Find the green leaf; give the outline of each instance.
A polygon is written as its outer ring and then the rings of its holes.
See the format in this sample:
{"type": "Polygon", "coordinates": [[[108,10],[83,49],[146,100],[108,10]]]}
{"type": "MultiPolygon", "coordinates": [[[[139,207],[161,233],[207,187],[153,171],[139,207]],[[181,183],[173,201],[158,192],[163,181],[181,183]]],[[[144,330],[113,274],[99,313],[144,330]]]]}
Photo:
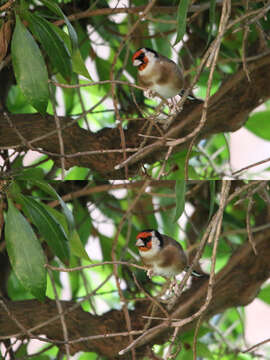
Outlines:
{"type": "Polygon", "coordinates": [[[8,278],[7,288],[8,294],[11,300],[15,301],[22,300],[32,299],[34,298],[32,294],[27,290],[25,288],[21,283],[17,277],[14,271],[12,270],[8,278]]]}
{"type": "Polygon", "coordinates": [[[110,238],[110,237],[107,236],[100,233],[99,236],[100,244],[102,252],[102,256],[104,261],[110,261],[111,259],[112,242],[110,238]]]}
{"type": "Polygon", "coordinates": [[[189,0],[180,0],[180,2],[178,6],[177,15],[177,36],[175,42],[173,46],[175,46],[183,37],[185,33],[186,29],[186,20],[189,3],[189,0]]]}
{"type": "Polygon", "coordinates": [[[69,250],[67,238],[65,233],[62,227],[50,213],[38,202],[30,197],[22,195],[18,199],[22,204],[27,214],[42,236],[52,250],[55,255],[62,261],[66,264],[69,260],[69,250]]]}
{"type": "Polygon", "coordinates": [[[13,113],[17,113],[21,114],[25,113],[28,114],[32,113],[36,113],[36,109],[28,102],[26,98],[18,84],[11,86],[9,91],[6,103],[8,110],[13,113]]]}
{"type": "Polygon", "coordinates": [[[184,210],[185,204],[185,198],[186,182],[183,180],[176,180],[175,190],[176,198],[176,208],[175,212],[174,219],[173,221],[175,222],[179,219],[182,214],[184,210]]]}
{"type": "Polygon", "coordinates": [[[31,30],[37,38],[48,55],[53,66],[61,73],[64,78],[69,79],[71,76],[72,69],[71,64],[71,56],[67,47],[62,39],[59,35],[55,30],[56,26],[51,23],[42,17],[25,11],[24,16],[28,22],[31,30]]]}
{"type": "Polygon", "coordinates": [[[85,352],[77,359],[80,360],[96,360],[98,359],[98,355],[96,353],[92,352],[85,352]]]}
{"type": "Polygon", "coordinates": [[[198,342],[197,345],[197,351],[198,357],[200,357],[204,359],[214,359],[212,352],[208,349],[207,345],[201,342],[198,342]]]}
{"type": "Polygon", "coordinates": [[[45,257],[40,243],[29,224],[21,213],[16,208],[10,199],[8,199],[8,210],[6,218],[5,233],[6,244],[9,257],[13,270],[23,286],[33,294],[37,298],[42,301],[44,300],[46,291],[46,280],[45,257]]]}
{"type": "Polygon", "coordinates": [[[74,50],[78,48],[78,40],[76,32],[68,19],[62,11],[60,7],[59,7],[57,3],[51,0],[42,0],[40,1],[46,5],[49,9],[61,18],[64,19],[65,23],[66,23],[71,41],[72,45],[72,49],[74,50]]]}
{"type": "Polygon", "coordinates": [[[67,219],[69,228],[70,231],[74,229],[75,228],[75,224],[73,215],[71,211],[67,206],[51,185],[44,181],[35,180],[31,182],[39,187],[42,190],[46,193],[50,195],[53,199],[58,200],[67,219]]]}
{"type": "Polygon", "coordinates": [[[70,245],[72,254],[76,255],[77,257],[82,258],[86,260],[90,261],[90,259],[82,244],[82,243],[77,231],[74,229],[71,234],[70,237],[70,245]]]}
{"type": "MultiPolygon", "coordinates": [[[[81,276],[80,272],[76,271],[70,271],[72,272],[68,272],[69,282],[71,290],[72,296],[72,298],[78,297],[77,296],[80,289],[80,276],[81,276]]],[[[81,263],[77,257],[71,255],[70,260],[70,266],[71,268],[75,267],[80,266],[81,263]]]]}
{"type": "Polygon", "coordinates": [[[268,304],[270,304],[270,286],[268,286],[264,288],[260,291],[258,298],[268,304]]]}
{"type": "Polygon", "coordinates": [[[245,125],[245,127],[256,135],[266,140],[270,140],[270,120],[269,122],[270,114],[270,110],[265,111],[257,112],[256,112],[249,117],[249,119],[245,125]]]}
{"type": "Polygon", "coordinates": [[[70,38],[68,34],[61,28],[56,26],[54,29],[55,31],[65,44],[70,54],[72,53],[72,46],[70,38]]]}
{"type": "Polygon", "coordinates": [[[87,242],[92,230],[92,225],[91,218],[89,215],[88,208],[84,205],[80,204],[82,203],[76,199],[74,199],[73,204],[73,215],[75,219],[75,223],[78,224],[76,228],[78,232],[80,238],[83,245],[85,245],[87,242]]]}
{"type": "Polygon", "coordinates": [[[17,82],[28,102],[41,113],[45,113],[47,106],[49,97],[48,80],[48,75],[46,66],[40,50],[32,36],[22,23],[18,15],[16,15],[16,24],[11,43],[11,52],[14,71],[17,82]]]}
{"type": "Polygon", "coordinates": [[[35,178],[40,180],[44,178],[45,175],[43,170],[40,168],[30,168],[28,169],[24,169],[17,175],[13,178],[16,178],[16,180],[27,180],[35,178]]]}
{"type": "Polygon", "coordinates": [[[79,180],[83,180],[87,179],[89,173],[89,169],[83,167],[75,166],[74,167],[73,166],[65,177],[65,180],[73,180],[77,181],[79,180]]]}
{"type": "Polygon", "coordinates": [[[80,52],[79,48],[78,48],[74,50],[72,56],[72,63],[73,71],[80,75],[82,75],[87,78],[91,80],[92,80],[90,75],[85,65],[80,52]]]}

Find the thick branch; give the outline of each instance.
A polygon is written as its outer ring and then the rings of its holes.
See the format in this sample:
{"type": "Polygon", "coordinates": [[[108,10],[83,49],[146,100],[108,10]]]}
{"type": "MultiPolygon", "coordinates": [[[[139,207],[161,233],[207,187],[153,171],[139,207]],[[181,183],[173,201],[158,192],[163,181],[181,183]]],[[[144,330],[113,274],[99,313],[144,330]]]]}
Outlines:
{"type": "MultiPolygon", "coordinates": [[[[204,138],[215,133],[235,131],[244,125],[250,112],[259,105],[262,99],[270,98],[270,54],[248,64],[249,73],[251,78],[250,84],[242,68],[234,75],[230,76],[210,100],[206,124],[202,130],[199,138],[204,138]]],[[[75,165],[90,168],[93,172],[97,172],[108,178],[125,178],[124,170],[115,171],[114,167],[123,161],[123,152],[102,152],[102,150],[121,149],[120,137],[118,128],[105,128],[96,133],[88,132],[75,124],[62,130],[65,151],[66,155],[88,151],[101,151],[97,154],[85,154],[73,157],[67,157],[65,161],[66,167],[69,168],[75,165]]],[[[47,134],[55,129],[55,122],[53,116],[47,115],[43,117],[38,114],[10,114],[10,119],[20,133],[28,141],[47,134]]],[[[202,104],[185,103],[183,110],[177,117],[173,125],[169,130],[169,137],[180,138],[190,133],[198,124],[201,116],[202,104]]],[[[2,113],[0,113],[0,143],[4,148],[23,144],[21,140],[2,113]]],[[[127,148],[138,148],[144,139],[138,135],[142,130],[142,121],[133,121],[124,132],[127,148]]],[[[53,153],[60,154],[58,137],[56,133],[41,140],[32,143],[31,146],[53,153]]],[[[161,140],[140,160],[150,163],[163,159],[163,155],[168,149],[161,140]]],[[[137,174],[140,167],[140,161],[129,166],[129,176],[137,174]]],[[[68,117],[60,118],[62,127],[72,120],[68,117]]],[[[188,141],[180,146],[175,147],[174,151],[188,147],[188,141]]],[[[160,136],[154,128],[151,135],[160,136]]],[[[60,157],[53,157],[58,164],[60,164],[60,157]]],[[[148,145],[155,140],[148,140],[148,145]]],[[[128,157],[133,152],[127,152],[128,157]]],[[[23,148],[29,147],[26,143],[23,148]]]]}
{"type": "MultiPolygon", "coordinates": [[[[217,274],[216,281],[213,291],[213,298],[205,314],[206,319],[231,307],[238,306],[245,306],[255,298],[261,286],[270,276],[270,229],[257,235],[255,239],[258,256],[254,255],[252,248],[248,242],[243,245],[234,253],[226,266],[217,274]]],[[[123,311],[113,310],[100,316],[94,316],[85,312],[80,307],[68,313],[66,317],[69,339],[72,340],[88,336],[125,332],[127,330],[122,326],[125,324],[123,311]]],[[[43,304],[33,300],[10,302],[6,303],[10,311],[25,328],[30,329],[44,321],[52,318],[58,314],[55,302],[48,300],[43,304]]],[[[118,359],[118,352],[128,345],[128,336],[117,336],[77,342],[71,345],[71,351],[74,353],[78,351],[95,351],[112,359],[118,359]]],[[[173,311],[173,316],[182,319],[190,316],[196,312],[204,302],[207,290],[207,280],[199,287],[195,284],[188,290],[183,293],[173,311]]],[[[138,302],[134,311],[130,311],[132,330],[142,330],[145,320],[141,317],[147,314],[148,302],[138,302]]],[[[0,336],[7,336],[21,331],[3,308],[0,305],[0,336]]],[[[49,338],[55,340],[63,340],[60,321],[58,320],[31,332],[35,334],[44,334],[49,338]]],[[[138,356],[144,353],[146,345],[167,341],[170,333],[167,328],[163,332],[159,329],[145,339],[146,344],[141,344],[136,350],[138,356]]],[[[192,322],[179,329],[182,333],[194,326],[192,322]]],[[[75,303],[62,301],[63,309],[67,309],[75,303]]]]}

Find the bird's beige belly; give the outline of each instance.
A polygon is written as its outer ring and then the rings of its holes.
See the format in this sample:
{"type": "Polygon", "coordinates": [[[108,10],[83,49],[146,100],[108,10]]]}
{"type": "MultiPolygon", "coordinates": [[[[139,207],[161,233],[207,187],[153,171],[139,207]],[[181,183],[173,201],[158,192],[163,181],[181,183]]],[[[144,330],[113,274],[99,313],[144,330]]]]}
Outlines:
{"type": "Polygon", "coordinates": [[[157,84],[152,84],[154,85],[149,86],[149,89],[156,92],[162,96],[162,97],[166,98],[170,98],[175,96],[179,93],[181,89],[177,89],[170,87],[167,86],[163,84],[162,86],[157,84]]]}
{"type": "Polygon", "coordinates": [[[174,276],[179,272],[177,271],[176,271],[175,267],[161,267],[156,264],[155,264],[152,269],[153,269],[154,275],[158,275],[166,277],[170,277],[174,276]]]}

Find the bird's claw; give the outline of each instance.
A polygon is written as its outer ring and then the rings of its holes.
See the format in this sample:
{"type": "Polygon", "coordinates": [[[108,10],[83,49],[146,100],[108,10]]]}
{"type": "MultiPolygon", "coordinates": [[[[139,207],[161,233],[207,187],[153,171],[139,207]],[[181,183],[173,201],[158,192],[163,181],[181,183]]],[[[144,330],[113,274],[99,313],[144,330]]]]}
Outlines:
{"type": "Polygon", "coordinates": [[[168,105],[169,109],[169,113],[172,115],[176,115],[178,113],[182,111],[183,107],[177,104],[177,101],[176,103],[173,99],[172,102],[171,101],[168,105]]]}
{"type": "Polygon", "coordinates": [[[145,91],[145,96],[149,98],[154,98],[155,96],[155,94],[152,90],[148,89],[146,90],[145,91]]]}
{"type": "Polygon", "coordinates": [[[177,295],[179,291],[177,281],[176,279],[173,279],[170,284],[169,291],[170,292],[172,292],[176,294],[177,295]]]}
{"type": "Polygon", "coordinates": [[[148,269],[147,272],[147,276],[151,279],[154,273],[152,269],[148,269]]]}

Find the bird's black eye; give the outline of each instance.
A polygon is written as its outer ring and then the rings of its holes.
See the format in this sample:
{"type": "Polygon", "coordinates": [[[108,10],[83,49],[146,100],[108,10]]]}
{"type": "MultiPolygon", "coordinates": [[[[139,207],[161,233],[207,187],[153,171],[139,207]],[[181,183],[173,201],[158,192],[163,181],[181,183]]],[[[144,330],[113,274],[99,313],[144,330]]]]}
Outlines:
{"type": "Polygon", "coordinates": [[[141,239],[144,243],[144,246],[147,247],[147,243],[149,243],[152,239],[152,237],[150,236],[146,237],[140,237],[140,241],[141,239]]]}
{"type": "Polygon", "coordinates": [[[150,236],[148,237],[147,237],[143,239],[145,243],[146,244],[152,240],[152,237],[150,236]]]}
{"type": "Polygon", "coordinates": [[[144,63],[144,59],[145,57],[144,53],[140,53],[136,58],[136,59],[142,61],[140,62],[144,63]]]}

